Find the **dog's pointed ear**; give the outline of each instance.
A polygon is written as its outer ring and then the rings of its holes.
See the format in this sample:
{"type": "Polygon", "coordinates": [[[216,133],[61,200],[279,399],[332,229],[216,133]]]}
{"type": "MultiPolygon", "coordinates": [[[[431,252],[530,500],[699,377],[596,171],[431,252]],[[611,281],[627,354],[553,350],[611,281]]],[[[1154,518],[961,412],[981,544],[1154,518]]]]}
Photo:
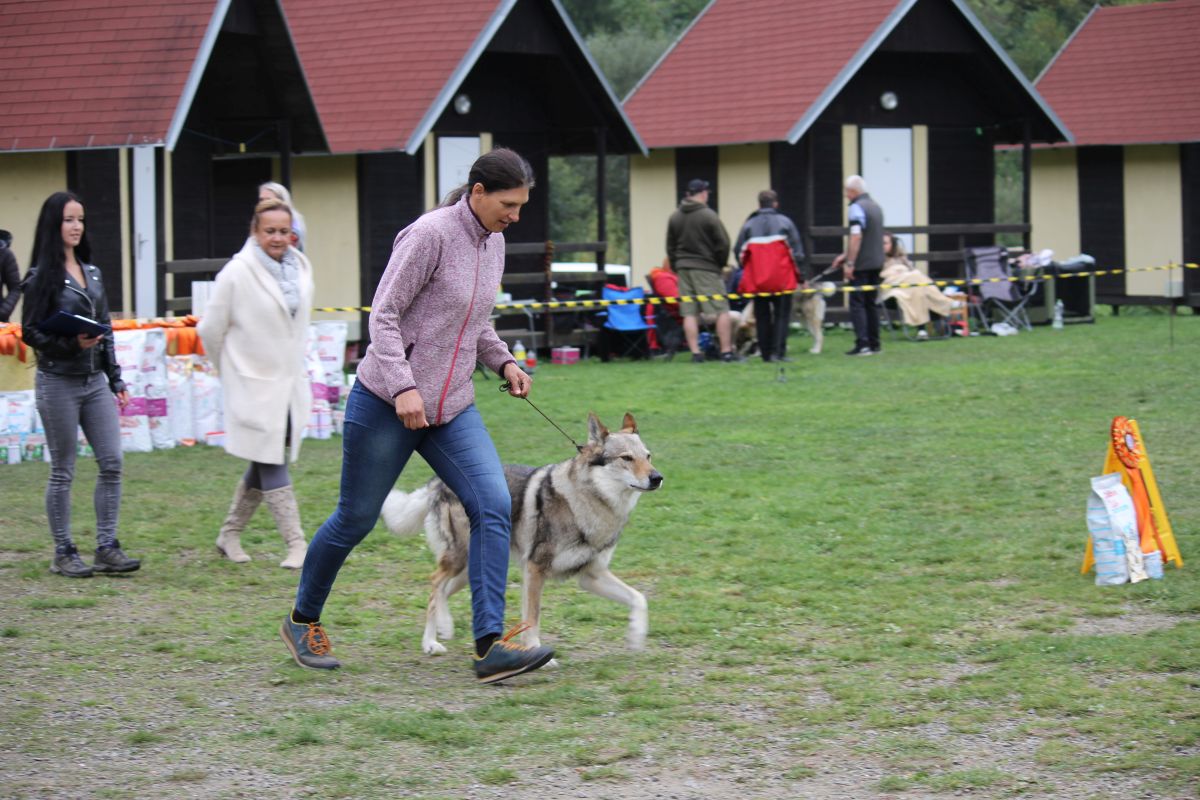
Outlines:
{"type": "Polygon", "coordinates": [[[635,434],[638,433],[637,425],[635,420],[631,413],[626,412],[623,419],[621,432],[626,433],[631,433],[635,434]]]}
{"type": "Polygon", "coordinates": [[[608,437],[609,433],[608,429],[602,424],[595,413],[590,411],[588,418],[588,437],[589,443],[600,444],[608,437]]]}

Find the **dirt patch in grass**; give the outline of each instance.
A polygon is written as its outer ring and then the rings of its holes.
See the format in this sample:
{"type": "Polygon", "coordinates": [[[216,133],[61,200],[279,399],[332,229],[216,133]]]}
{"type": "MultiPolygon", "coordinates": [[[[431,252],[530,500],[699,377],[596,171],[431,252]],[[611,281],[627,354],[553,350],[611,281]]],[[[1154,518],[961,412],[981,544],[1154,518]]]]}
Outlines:
{"type": "Polygon", "coordinates": [[[1064,634],[1077,636],[1134,635],[1169,629],[1183,622],[1200,620],[1200,616],[1159,613],[1126,605],[1118,616],[1090,616],[1077,619],[1069,629],[1063,631],[1064,634]]]}

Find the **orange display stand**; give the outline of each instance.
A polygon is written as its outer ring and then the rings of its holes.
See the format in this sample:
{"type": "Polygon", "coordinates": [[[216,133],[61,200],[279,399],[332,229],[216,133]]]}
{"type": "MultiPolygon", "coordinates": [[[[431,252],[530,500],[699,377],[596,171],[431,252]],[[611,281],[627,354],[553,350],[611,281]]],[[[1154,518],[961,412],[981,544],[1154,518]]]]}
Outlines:
{"type": "MultiPolygon", "coordinates": [[[[1174,562],[1177,568],[1183,567],[1183,560],[1173,534],[1142,437],[1136,420],[1118,416],[1112,421],[1108,448],[1103,467],[1103,474],[1119,473],[1133,500],[1137,520],[1142,553],[1161,552],[1164,564],[1174,562]]],[[[1091,538],[1089,534],[1081,572],[1086,574],[1094,564],[1091,538]]]]}

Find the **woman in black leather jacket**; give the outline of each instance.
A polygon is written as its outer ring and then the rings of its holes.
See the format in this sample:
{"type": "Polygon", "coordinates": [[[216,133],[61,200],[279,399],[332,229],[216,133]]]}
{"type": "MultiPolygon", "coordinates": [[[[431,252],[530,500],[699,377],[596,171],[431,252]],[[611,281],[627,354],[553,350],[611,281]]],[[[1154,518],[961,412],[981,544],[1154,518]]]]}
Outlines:
{"type": "Polygon", "coordinates": [[[127,406],[129,398],[116,357],[112,329],[101,336],[62,336],[44,332],[37,326],[60,310],[108,325],[112,324],[99,269],[90,264],[90,247],[84,227],[84,208],[80,198],[69,192],[56,192],[45,201],[39,215],[30,267],[23,283],[22,338],[37,354],[36,398],[51,456],[51,473],[46,492],[46,509],[56,550],[50,570],[68,577],[88,577],[95,572],[129,572],[138,569],[141,561],[125,556],[116,537],[121,491],[122,454],[117,406],[127,406]],[[83,563],[72,540],[70,526],[70,494],[77,449],[77,430],[81,427],[93,449],[99,470],[94,496],[97,521],[94,565],[83,563]]]}

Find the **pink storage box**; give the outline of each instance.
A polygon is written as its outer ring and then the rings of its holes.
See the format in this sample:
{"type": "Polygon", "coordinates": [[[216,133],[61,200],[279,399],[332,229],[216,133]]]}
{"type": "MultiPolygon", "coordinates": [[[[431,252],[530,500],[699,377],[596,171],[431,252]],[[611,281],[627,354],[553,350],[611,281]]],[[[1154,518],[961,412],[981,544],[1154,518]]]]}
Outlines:
{"type": "Polygon", "coordinates": [[[580,349],[576,347],[562,346],[564,347],[557,347],[552,349],[552,364],[573,364],[578,362],[580,357],[580,349]]]}

